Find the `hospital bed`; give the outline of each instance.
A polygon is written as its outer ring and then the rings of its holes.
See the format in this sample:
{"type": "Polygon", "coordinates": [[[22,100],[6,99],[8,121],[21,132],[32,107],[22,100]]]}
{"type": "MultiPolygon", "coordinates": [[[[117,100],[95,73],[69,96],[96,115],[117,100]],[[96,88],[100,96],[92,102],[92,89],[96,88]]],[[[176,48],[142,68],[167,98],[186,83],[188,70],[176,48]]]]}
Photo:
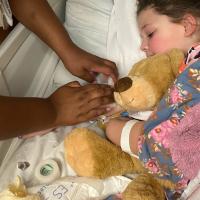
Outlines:
{"type": "MultiPolygon", "coordinates": [[[[76,126],[71,127],[61,127],[49,134],[28,139],[22,139],[16,138],[4,141],[0,141],[0,191],[6,188],[7,184],[13,181],[14,176],[21,176],[29,191],[40,194],[44,199],[52,200],[63,199],[81,200],[92,199],[103,199],[113,194],[123,191],[124,189],[131,180],[123,176],[113,177],[103,180],[98,180],[82,177],[77,177],[75,173],[65,161],[63,141],[67,133],[76,126]],[[38,165],[45,160],[50,161],[54,161],[59,167],[59,178],[50,184],[47,184],[41,180],[36,171],[38,165]],[[22,164],[25,168],[21,168],[22,164]]],[[[87,51],[99,56],[113,60],[118,65],[120,76],[124,76],[129,70],[131,65],[145,56],[139,49],[140,40],[136,25],[135,8],[135,2],[132,0],[126,0],[126,2],[119,0],[67,0],[48,0],[51,6],[68,31],[73,41],[79,46],[87,51]]],[[[0,46],[0,91],[1,95],[17,96],[26,96],[45,97],[52,93],[58,87],[70,81],[77,80],[83,83],[83,81],[69,73],[64,67],[62,63],[54,52],[49,48],[32,33],[19,23],[0,46]]],[[[195,200],[200,199],[200,193],[193,197],[187,198],[191,192],[199,183],[198,176],[186,192],[182,199],[190,199],[195,200]]],[[[91,126],[90,122],[79,124],[78,126],[91,126]]],[[[95,125],[91,127],[98,132],[96,133],[103,134],[95,125]]]]}

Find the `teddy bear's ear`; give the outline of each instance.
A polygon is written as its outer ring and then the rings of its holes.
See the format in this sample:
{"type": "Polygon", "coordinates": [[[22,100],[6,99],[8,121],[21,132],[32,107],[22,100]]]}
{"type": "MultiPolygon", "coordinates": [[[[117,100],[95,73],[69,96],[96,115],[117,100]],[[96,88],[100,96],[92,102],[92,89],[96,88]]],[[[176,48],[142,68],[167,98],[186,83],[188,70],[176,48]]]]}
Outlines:
{"type": "Polygon", "coordinates": [[[126,77],[119,79],[115,84],[114,88],[115,92],[116,92],[120,93],[129,89],[129,87],[130,89],[132,85],[132,81],[131,78],[127,77],[126,77]]]}

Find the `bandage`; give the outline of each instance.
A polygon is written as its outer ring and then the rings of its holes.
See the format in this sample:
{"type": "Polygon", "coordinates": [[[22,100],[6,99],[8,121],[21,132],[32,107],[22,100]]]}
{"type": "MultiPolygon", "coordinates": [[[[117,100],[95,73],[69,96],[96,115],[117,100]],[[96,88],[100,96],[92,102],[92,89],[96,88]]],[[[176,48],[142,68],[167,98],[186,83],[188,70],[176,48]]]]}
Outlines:
{"type": "Polygon", "coordinates": [[[125,125],[122,130],[120,142],[121,147],[123,151],[137,158],[138,158],[138,156],[132,153],[130,146],[130,133],[132,128],[137,121],[138,120],[129,120],[125,125]]]}
{"type": "Polygon", "coordinates": [[[44,160],[39,163],[35,170],[35,177],[39,183],[48,183],[52,182],[58,178],[60,177],[60,170],[58,165],[56,161],[52,160],[48,159],[50,160],[44,160]]]}

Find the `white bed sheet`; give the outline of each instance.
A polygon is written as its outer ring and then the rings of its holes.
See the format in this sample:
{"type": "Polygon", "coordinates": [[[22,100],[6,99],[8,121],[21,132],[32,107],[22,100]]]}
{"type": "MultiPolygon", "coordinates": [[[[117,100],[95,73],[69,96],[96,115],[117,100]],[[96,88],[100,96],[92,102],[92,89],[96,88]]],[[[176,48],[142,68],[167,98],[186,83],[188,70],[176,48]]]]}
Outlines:
{"type": "MultiPolygon", "coordinates": [[[[42,136],[38,136],[28,139],[22,139],[14,138],[0,168],[0,191],[4,190],[9,183],[13,182],[15,177],[20,176],[25,184],[28,188],[29,192],[34,193],[40,194],[43,199],[53,200],[64,199],[80,200],[97,199],[102,199],[110,195],[123,191],[124,189],[131,180],[127,178],[122,176],[113,177],[103,180],[88,178],[81,177],[77,177],[76,175],[69,165],[66,163],[64,155],[64,146],[63,144],[64,138],[75,126],[71,127],[63,127],[42,136]],[[60,171],[60,176],[54,182],[50,183],[43,183],[38,180],[36,174],[38,165],[41,161],[49,159],[54,160],[58,164],[60,171]],[[31,165],[23,170],[17,167],[19,162],[27,162],[31,165]]],[[[102,131],[88,122],[80,124],[79,127],[83,127],[90,125],[90,128],[96,130],[98,134],[103,135],[102,131]]]]}

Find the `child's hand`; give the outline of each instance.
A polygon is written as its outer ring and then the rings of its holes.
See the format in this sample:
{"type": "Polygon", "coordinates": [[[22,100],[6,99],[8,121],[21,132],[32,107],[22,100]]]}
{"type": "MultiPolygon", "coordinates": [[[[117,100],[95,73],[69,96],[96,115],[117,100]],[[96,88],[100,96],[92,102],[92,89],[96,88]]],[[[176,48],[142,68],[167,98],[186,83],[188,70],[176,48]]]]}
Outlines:
{"type": "Polygon", "coordinates": [[[106,106],[108,112],[105,114],[106,117],[112,119],[110,118],[120,117],[120,113],[124,111],[124,109],[122,107],[115,103],[113,103],[111,104],[106,106]]]}

